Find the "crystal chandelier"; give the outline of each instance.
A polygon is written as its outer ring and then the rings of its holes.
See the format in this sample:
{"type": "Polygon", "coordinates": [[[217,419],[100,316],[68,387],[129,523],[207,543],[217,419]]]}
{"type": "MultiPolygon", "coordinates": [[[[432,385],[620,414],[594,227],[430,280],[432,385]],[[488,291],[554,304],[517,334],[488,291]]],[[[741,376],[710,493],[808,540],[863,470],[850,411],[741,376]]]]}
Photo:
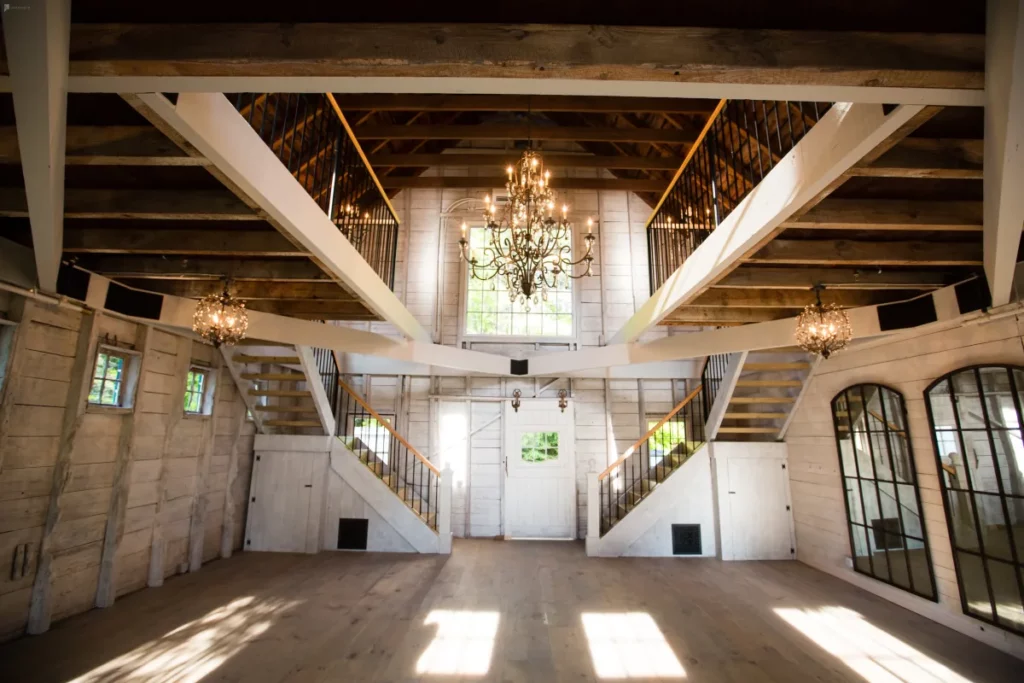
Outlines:
{"type": "Polygon", "coordinates": [[[844,348],[852,338],[852,330],[849,315],[836,304],[822,304],[821,294],[825,287],[819,284],[812,288],[816,295],[816,303],[806,307],[797,318],[795,337],[797,344],[803,349],[827,359],[834,353],[844,348]]]}
{"type": "Polygon", "coordinates": [[[461,224],[462,234],[459,241],[462,257],[468,263],[472,278],[484,281],[500,276],[505,279],[510,299],[529,305],[547,299],[548,291],[567,286],[569,278],[576,279],[591,275],[593,244],[596,238],[592,233],[593,220],[587,219],[588,233],[584,236],[585,252],[579,260],[572,261],[571,232],[572,226],[567,216],[568,206],[561,206],[561,217],[557,215],[555,198],[549,182],[551,173],[544,169],[540,155],[527,148],[515,166],[506,168],[508,201],[503,208],[486,196],[483,216],[487,235],[482,258],[470,253],[466,223],[461,224]]]}
{"type": "Polygon", "coordinates": [[[245,338],[248,325],[248,317],[244,302],[230,295],[226,282],[222,293],[209,295],[200,300],[196,307],[193,318],[193,331],[217,347],[224,345],[231,346],[245,338]]]}

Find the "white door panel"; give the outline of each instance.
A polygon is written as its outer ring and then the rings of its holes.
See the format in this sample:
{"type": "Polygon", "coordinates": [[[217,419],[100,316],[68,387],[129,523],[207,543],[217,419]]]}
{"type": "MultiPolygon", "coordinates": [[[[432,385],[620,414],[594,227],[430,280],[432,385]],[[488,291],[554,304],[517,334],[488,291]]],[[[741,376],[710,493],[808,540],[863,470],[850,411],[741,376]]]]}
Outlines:
{"type": "Polygon", "coordinates": [[[249,506],[250,523],[246,550],[257,550],[283,552],[306,552],[310,499],[312,494],[314,458],[308,453],[261,453],[255,465],[255,474],[251,494],[254,499],[249,506]]]}
{"type": "Polygon", "coordinates": [[[773,458],[729,458],[727,462],[729,518],[731,522],[727,531],[731,536],[732,557],[726,559],[751,560],[791,559],[790,549],[792,545],[786,481],[787,472],[783,467],[784,462],[773,458]]]}

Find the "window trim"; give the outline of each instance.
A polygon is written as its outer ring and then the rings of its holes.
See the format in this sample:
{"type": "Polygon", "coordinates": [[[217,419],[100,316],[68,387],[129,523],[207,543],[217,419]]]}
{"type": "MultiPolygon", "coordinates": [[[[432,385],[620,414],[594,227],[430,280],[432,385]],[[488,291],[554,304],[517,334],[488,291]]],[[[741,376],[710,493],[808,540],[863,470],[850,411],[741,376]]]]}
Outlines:
{"type": "MultiPolygon", "coordinates": [[[[1005,363],[990,363],[964,366],[945,373],[927,386],[923,394],[930,430],[946,525],[961,603],[961,610],[964,615],[1018,636],[1024,635],[1024,627],[1015,629],[999,622],[987,562],[991,556],[983,551],[984,542],[979,538],[979,551],[965,550],[958,547],[954,529],[952,511],[948,503],[952,494],[946,484],[931,402],[931,391],[947,381],[951,389],[953,376],[969,371],[974,372],[980,389],[980,370],[990,368],[998,368],[1006,371],[1009,379],[1020,426],[1020,430],[1024,435],[1024,402],[1019,398],[1024,387],[1017,387],[1013,373],[1015,369],[1024,373],[1024,366],[1005,363]],[[961,552],[977,557],[982,563],[986,589],[992,609],[992,618],[969,611],[969,603],[966,593],[959,556],[961,552]]],[[[1024,566],[1024,557],[1019,549],[1017,562],[1001,560],[1013,568],[1019,580],[1024,566]]],[[[977,512],[977,504],[973,501],[974,487],[972,479],[967,490],[971,498],[971,510],[976,529],[980,527],[977,512]]],[[[962,451],[964,445],[959,413],[954,404],[955,431],[962,451]]],[[[999,492],[979,492],[985,495],[997,495],[1005,509],[1007,497],[1003,491],[1001,477],[997,477],[999,492]]],[[[971,429],[966,431],[984,431],[991,441],[994,436],[983,401],[986,426],[983,430],[971,429]]],[[[994,450],[992,454],[993,466],[999,465],[994,450]]],[[[950,391],[951,401],[955,396],[955,392],[950,391]]],[[[1024,594],[1020,598],[1024,605],[1024,594]]]]}
{"type": "Polygon", "coordinates": [[[183,406],[183,416],[186,418],[199,418],[208,417],[212,414],[213,400],[215,393],[214,367],[195,362],[191,362],[186,377],[182,398],[183,406]],[[197,412],[190,411],[184,408],[185,401],[190,392],[188,390],[188,376],[194,372],[198,372],[202,374],[204,378],[202,391],[200,397],[200,410],[197,412]]]}
{"type": "MultiPolygon", "coordinates": [[[[510,344],[533,343],[565,345],[578,343],[580,336],[581,288],[580,284],[584,279],[572,280],[572,334],[560,336],[522,335],[502,335],[468,334],[467,329],[467,312],[470,272],[465,259],[459,258],[459,293],[457,346],[461,348],[465,342],[469,344],[487,342],[497,344],[510,344]]],[[[572,259],[577,258],[580,236],[578,221],[574,217],[572,227],[572,259]]],[[[485,227],[469,223],[469,230],[485,227]]]]}
{"type": "Polygon", "coordinates": [[[139,381],[141,353],[133,349],[109,344],[98,344],[95,353],[91,373],[89,379],[90,393],[100,355],[104,354],[122,358],[124,362],[117,404],[109,404],[90,402],[86,396],[86,410],[92,412],[121,412],[130,411],[134,404],[139,381]]]}
{"type": "MultiPolygon", "coordinates": [[[[835,394],[829,403],[833,426],[846,521],[846,528],[853,571],[859,574],[886,584],[916,597],[937,603],[939,599],[934,565],[920,491],[920,485],[904,394],[893,387],[877,382],[861,382],[845,387],[835,394]],[[872,562],[872,572],[863,571],[857,567],[854,537],[854,524],[847,487],[847,478],[857,482],[872,481],[877,495],[880,496],[878,483],[888,481],[877,477],[873,447],[870,438],[872,431],[868,429],[868,442],[872,464],[871,479],[865,479],[861,475],[856,452],[851,453],[858,470],[852,477],[845,470],[842,449],[843,438],[840,434],[836,404],[852,390],[859,390],[862,399],[866,399],[863,391],[867,386],[889,391],[899,399],[909,464],[910,484],[913,489],[921,526],[921,534],[929,577],[931,597],[914,590],[913,574],[907,558],[908,580],[910,587],[900,585],[891,579],[891,567],[888,571],[890,579],[875,575],[872,562]]],[[[890,427],[886,424],[881,434],[885,436],[886,452],[893,475],[892,484],[898,495],[898,480],[889,441],[890,427]]],[[[900,501],[895,500],[901,528],[900,539],[908,538],[903,521],[903,511],[899,509],[900,501]]],[[[891,566],[889,547],[884,549],[887,568],[891,566]]],[[[873,531],[865,516],[864,523],[859,525],[867,531],[873,531]]],[[[847,438],[852,442],[852,424],[847,438]]],[[[879,497],[879,515],[883,512],[879,497]]],[[[891,423],[889,417],[884,415],[886,423],[891,423]]],[[[858,497],[862,498],[864,492],[862,487],[858,497]]],[[[865,418],[865,425],[871,424],[865,418]]]]}

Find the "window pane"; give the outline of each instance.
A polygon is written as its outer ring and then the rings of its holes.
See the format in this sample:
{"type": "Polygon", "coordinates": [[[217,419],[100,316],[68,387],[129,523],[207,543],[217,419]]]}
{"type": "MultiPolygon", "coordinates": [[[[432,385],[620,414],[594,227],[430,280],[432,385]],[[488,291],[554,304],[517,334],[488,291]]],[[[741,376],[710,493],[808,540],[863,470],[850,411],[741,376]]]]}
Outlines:
{"type": "Polygon", "coordinates": [[[102,379],[94,379],[92,383],[88,398],[88,402],[93,403],[99,403],[103,384],[102,379]]]}
{"type": "Polygon", "coordinates": [[[1017,581],[1017,573],[1013,564],[996,561],[988,561],[989,573],[992,585],[992,592],[995,599],[997,617],[1001,623],[1008,622],[1010,627],[1019,629],[1024,628],[1024,611],[1022,611],[1022,602],[1017,581]]]}
{"type": "Polygon", "coordinates": [[[558,432],[530,432],[521,434],[521,459],[526,462],[543,462],[558,459],[558,432]]]}
{"type": "Polygon", "coordinates": [[[101,352],[98,354],[95,366],[94,374],[94,378],[102,378],[106,370],[107,358],[107,354],[101,352]]]}
{"type": "Polygon", "coordinates": [[[993,495],[974,493],[975,508],[978,514],[985,554],[991,557],[1012,561],[1013,557],[1010,546],[1010,541],[1001,499],[998,495],[993,495]]]}
{"type": "Polygon", "coordinates": [[[981,557],[963,552],[958,552],[959,571],[958,578],[962,586],[967,604],[967,612],[991,620],[993,616],[992,612],[983,563],[981,557]]]}

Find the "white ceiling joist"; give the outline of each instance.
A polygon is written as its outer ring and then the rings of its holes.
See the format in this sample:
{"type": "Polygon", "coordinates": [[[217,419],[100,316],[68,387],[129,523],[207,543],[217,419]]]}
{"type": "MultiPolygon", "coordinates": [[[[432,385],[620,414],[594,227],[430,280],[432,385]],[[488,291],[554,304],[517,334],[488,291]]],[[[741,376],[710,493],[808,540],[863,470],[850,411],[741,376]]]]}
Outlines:
{"type": "Polygon", "coordinates": [[[1006,304],[1009,300],[1024,218],[1024,2],[1017,0],[989,0],[987,7],[984,142],[984,233],[984,268],[994,305],[1006,304]]]}
{"type": "Polygon", "coordinates": [[[63,239],[65,141],[70,23],[70,0],[20,3],[16,6],[3,4],[3,28],[15,115],[39,287],[48,292],[56,291],[63,239]]]}
{"type": "Polygon", "coordinates": [[[680,306],[693,299],[768,238],[781,224],[924,108],[917,105],[902,105],[885,114],[881,105],[837,102],[796,146],[782,159],[692,254],[639,309],[611,339],[610,344],[633,342],[680,306]]]}
{"type": "Polygon", "coordinates": [[[161,94],[148,93],[137,96],[160,118],[200,152],[280,226],[292,240],[310,252],[339,282],[343,282],[371,310],[409,339],[429,342],[430,336],[387,285],[345,237],[253,129],[222,94],[180,94],[175,105],[161,94]]]}

